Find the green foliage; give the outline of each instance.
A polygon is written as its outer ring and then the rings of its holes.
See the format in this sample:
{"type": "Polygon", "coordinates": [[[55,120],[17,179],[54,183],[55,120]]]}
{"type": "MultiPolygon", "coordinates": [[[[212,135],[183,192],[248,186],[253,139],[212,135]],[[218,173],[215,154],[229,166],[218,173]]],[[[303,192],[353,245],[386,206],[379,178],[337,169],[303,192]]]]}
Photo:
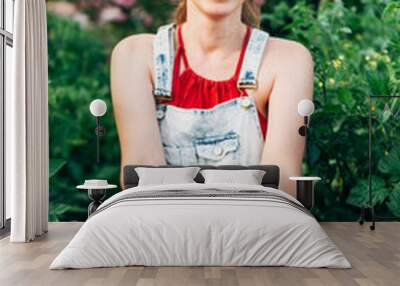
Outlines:
{"type": "Polygon", "coordinates": [[[50,139],[50,157],[58,160],[50,160],[51,174],[53,175],[50,179],[50,220],[86,220],[86,209],[89,202],[86,192],[76,190],[75,186],[90,178],[105,178],[114,183],[118,182],[119,172],[119,151],[111,106],[109,87],[108,52],[103,43],[93,31],[82,29],[76,22],[49,14],[48,19],[49,54],[49,117],[50,139]],[[102,165],[95,165],[95,120],[89,111],[89,103],[96,98],[105,100],[109,108],[108,113],[102,119],[102,124],[107,128],[107,135],[101,143],[102,153],[102,165]]]}
{"type": "Polygon", "coordinates": [[[389,201],[387,202],[387,206],[393,215],[397,217],[400,217],[400,183],[397,183],[394,187],[389,197],[389,201]]]}
{"type": "Polygon", "coordinates": [[[399,181],[400,179],[400,148],[396,146],[392,151],[384,156],[379,162],[378,166],[378,170],[383,174],[387,174],[397,181],[399,181]]]}
{"type": "MultiPolygon", "coordinates": [[[[315,89],[314,98],[317,108],[316,112],[312,119],[312,127],[305,167],[307,173],[320,175],[325,179],[324,183],[318,185],[317,203],[314,212],[320,220],[355,220],[358,215],[358,210],[347,205],[359,207],[368,203],[368,95],[391,95],[398,94],[399,86],[400,49],[398,44],[400,39],[398,21],[399,6],[397,2],[391,2],[375,0],[365,0],[360,7],[346,6],[340,1],[322,3],[316,12],[303,2],[288,9],[289,23],[282,28],[287,37],[302,43],[311,50],[315,63],[315,89]]],[[[373,176],[372,182],[373,192],[373,204],[383,208],[386,202],[398,197],[393,184],[399,181],[398,148],[392,144],[400,138],[398,122],[392,111],[399,108],[397,102],[392,102],[389,110],[384,113],[383,101],[373,103],[373,176]]],[[[389,203],[392,211],[396,203],[389,203]]]]}
{"type": "MultiPolygon", "coordinates": [[[[360,208],[367,205],[369,201],[368,192],[368,180],[361,179],[356,186],[352,188],[350,193],[346,201],[349,204],[360,208]]],[[[385,181],[381,178],[373,176],[372,179],[372,188],[375,192],[372,192],[372,205],[374,206],[382,204],[387,198],[389,194],[389,189],[385,185],[385,181]]]]}
{"type": "MultiPolygon", "coordinates": [[[[304,173],[322,176],[323,181],[316,186],[316,205],[313,211],[319,220],[354,220],[358,218],[360,207],[368,202],[368,95],[400,95],[400,5],[399,1],[373,0],[353,1],[289,1],[271,0],[263,7],[262,26],[273,35],[288,38],[302,43],[312,52],[315,64],[315,89],[314,98],[316,109],[311,122],[312,128],[308,141],[304,173]]],[[[139,1],[146,11],[154,11],[154,25],[146,27],[133,21],[125,23],[123,27],[116,24],[83,29],[73,21],[49,14],[48,22],[49,40],[49,68],[50,152],[51,158],[56,158],[50,182],[50,220],[82,220],[86,218],[87,197],[86,193],[75,190],[74,186],[89,178],[105,178],[114,183],[118,182],[119,163],[119,146],[111,108],[109,85],[109,54],[116,41],[129,34],[146,31],[154,31],[155,27],[168,21],[172,6],[165,1],[139,1]],[[102,122],[107,127],[107,134],[102,143],[102,165],[95,165],[95,141],[94,132],[95,122],[88,110],[89,102],[97,97],[103,99],[108,103],[109,111],[102,122]]],[[[400,216],[400,147],[394,143],[400,140],[399,127],[400,105],[398,101],[374,101],[372,111],[373,135],[373,203],[381,213],[400,216]]]]}
{"type": "Polygon", "coordinates": [[[66,161],[61,159],[50,159],[49,162],[49,178],[52,178],[66,163],[66,161]]]}

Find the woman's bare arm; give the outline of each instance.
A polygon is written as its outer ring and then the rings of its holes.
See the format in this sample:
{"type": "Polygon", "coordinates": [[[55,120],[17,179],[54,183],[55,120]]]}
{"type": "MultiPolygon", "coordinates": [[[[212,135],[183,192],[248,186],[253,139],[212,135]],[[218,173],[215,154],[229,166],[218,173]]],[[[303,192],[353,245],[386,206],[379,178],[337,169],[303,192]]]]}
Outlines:
{"type": "Polygon", "coordinates": [[[269,100],[268,125],[268,131],[262,157],[262,164],[275,164],[280,166],[280,188],[295,197],[295,183],[289,180],[289,176],[296,176],[301,174],[301,167],[304,151],[305,139],[298,134],[298,129],[303,123],[303,118],[297,113],[297,106],[300,100],[305,99],[312,99],[313,93],[313,63],[311,55],[308,50],[301,45],[294,42],[278,40],[277,47],[271,47],[271,55],[267,57],[273,60],[275,78],[269,100]]]}
{"type": "MultiPolygon", "coordinates": [[[[130,164],[165,164],[165,160],[161,142],[160,134],[155,113],[155,103],[152,91],[151,75],[152,57],[152,49],[153,35],[136,35],[123,40],[113,49],[111,64],[111,86],[113,107],[119,138],[121,150],[121,167],[130,164]]],[[[121,171],[121,184],[123,184],[122,179],[122,168],[121,171]]]]}

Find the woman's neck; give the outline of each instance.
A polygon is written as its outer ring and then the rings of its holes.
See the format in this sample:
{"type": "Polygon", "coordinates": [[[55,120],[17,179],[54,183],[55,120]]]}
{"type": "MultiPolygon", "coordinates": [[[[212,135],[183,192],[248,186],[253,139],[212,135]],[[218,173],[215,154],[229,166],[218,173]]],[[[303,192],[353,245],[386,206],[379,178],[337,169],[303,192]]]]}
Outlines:
{"type": "Polygon", "coordinates": [[[188,1],[187,12],[187,20],[183,26],[183,31],[186,42],[190,45],[194,45],[200,48],[205,52],[211,52],[217,49],[232,50],[236,50],[237,48],[241,48],[243,37],[246,31],[246,25],[241,22],[241,9],[238,9],[231,14],[225,17],[219,17],[218,19],[214,19],[206,15],[200,11],[198,9],[191,1],[188,1]]]}

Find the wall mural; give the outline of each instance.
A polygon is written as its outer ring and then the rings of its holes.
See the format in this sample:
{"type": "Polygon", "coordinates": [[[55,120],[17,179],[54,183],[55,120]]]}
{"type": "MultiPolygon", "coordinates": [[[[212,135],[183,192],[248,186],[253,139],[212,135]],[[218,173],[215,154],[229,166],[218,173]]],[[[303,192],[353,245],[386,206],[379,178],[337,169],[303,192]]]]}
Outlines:
{"type": "MultiPolygon", "coordinates": [[[[311,120],[306,156],[303,165],[303,174],[318,175],[324,179],[316,186],[316,201],[313,213],[319,220],[326,221],[332,220],[349,221],[357,220],[360,215],[360,207],[368,203],[368,120],[370,95],[384,95],[391,96],[400,94],[400,5],[398,1],[374,0],[354,1],[319,1],[259,0],[258,4],[262,10],[262,28],[272,35],[295,40],[302,43],[312,52],[315,65],[314,96],[315,112],[311,120]]],[[[50,221],[86,220],[88,200],[86,193],[77,191],[74,187],[89,178],[104,178],[113,183],[119,183],[120,154],[117,134],[111,106],[109,79],[110,54],[116,43],[127,35],[145,32],[155,32],[157,27],[169,22],[177,1],[114,0],[110,1],[92,0],[48,1],[49,87],[50,160],[50,221]],[[96,123],[88,108],[91,101],[97,98],[105,100],[110,110],[101,120],[108,133],[102,140],[102,164],[96,164],[96,139],[93,131],[96,123]]],[[[373,203],[379,218],[400,217],[400,138],[399,125],[400,107],[398,99],[374,101],[372,108],[373,118],[373,203]]]]}

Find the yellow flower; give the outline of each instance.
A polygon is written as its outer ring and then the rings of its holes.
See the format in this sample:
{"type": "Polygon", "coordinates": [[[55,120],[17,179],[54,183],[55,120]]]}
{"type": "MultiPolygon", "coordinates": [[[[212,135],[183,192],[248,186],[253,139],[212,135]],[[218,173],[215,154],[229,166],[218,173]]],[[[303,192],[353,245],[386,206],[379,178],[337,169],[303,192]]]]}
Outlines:
{"type": "Polygon", "coordinates": [[[383,56],[383,60],[386,64],[390,64],[391,63],[391,59],[388,55],[384,55],[386,56],[383,56]]]}
{"type": "Polygon", "coordinates": [[[351,42],[345,42],[343,45],[344,48],[347,49],[351,48],[352,46],[351,42]]]}
{"type": "Polygon", "coordinates": [[[369,65],[372,69],[376,69],[377,67],[377,63],[378,65],[377,61],[371,61],[370,60],[369,65]]]}
{"type": "Polygon", "coordinates": [[[375,60],[379,59],[381,55],[378,53],[374,51],[372,53],[372,58],[375,60]]]}
{"type": "Polygon", "coordinates": [[[342,61],[340,59],[336,59],[332,61],[332,64],[335,69],[339,69],[342,64],[342,61]]]}

